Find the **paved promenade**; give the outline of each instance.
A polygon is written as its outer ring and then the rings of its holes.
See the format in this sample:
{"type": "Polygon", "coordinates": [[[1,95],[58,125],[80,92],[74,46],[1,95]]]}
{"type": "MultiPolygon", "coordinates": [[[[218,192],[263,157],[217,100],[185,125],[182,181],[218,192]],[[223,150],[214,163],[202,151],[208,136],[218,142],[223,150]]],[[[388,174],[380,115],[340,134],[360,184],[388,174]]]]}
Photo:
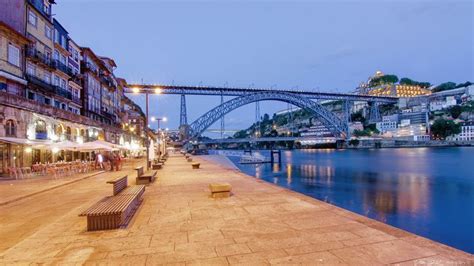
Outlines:
{"type": "Polygon", "coordinates": [[[386,264],[414,265],[418,264],[473,265],[474,259],[471,255],[341,209],[325,203],[247,176],[235,170],[215,164],[207,157],[195,157],[194,161],[200,161],[203,169],[195,170],[181,157],[172,157],[166,163],[165,168],[159,171],[159,179],[146,189],[144,201],[127,229],[95,232],[86,232],[86,219],[76,215],[103,197],[111,194],[111,187],[104,182],[110,178],[125,174],[135,177],[131,164],[119,172],[108,172],[20,200],[0,207],[0,264],[26,264],[35,263],[58,264],[136,264],[218,265],[313,264],[355,264],[359,265],[386,264]],[[233,197],[226,199],[213,199],[209,197],[208,184],[212,182],[227,182],[233,185],[233,197]]]}

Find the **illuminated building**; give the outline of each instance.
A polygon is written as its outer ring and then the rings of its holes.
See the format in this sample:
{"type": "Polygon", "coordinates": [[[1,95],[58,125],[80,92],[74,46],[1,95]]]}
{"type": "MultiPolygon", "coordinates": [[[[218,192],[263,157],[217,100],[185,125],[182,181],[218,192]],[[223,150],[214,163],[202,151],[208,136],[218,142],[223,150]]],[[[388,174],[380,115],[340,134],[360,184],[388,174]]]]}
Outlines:
{"type": "Polygon", "coordinates": [[[367,81],[360,84],[356,91],[360,94],[375,96],[382,96],[405,97],[414,97],[426,95],[430,95],[432,90],[416,85],[392,84],[384,84],[376,86],[370,86],[371,80],[375,78],[378,78],[385,75],[381,71],[377,71],[375,75],[369,78],[367,81]]]}

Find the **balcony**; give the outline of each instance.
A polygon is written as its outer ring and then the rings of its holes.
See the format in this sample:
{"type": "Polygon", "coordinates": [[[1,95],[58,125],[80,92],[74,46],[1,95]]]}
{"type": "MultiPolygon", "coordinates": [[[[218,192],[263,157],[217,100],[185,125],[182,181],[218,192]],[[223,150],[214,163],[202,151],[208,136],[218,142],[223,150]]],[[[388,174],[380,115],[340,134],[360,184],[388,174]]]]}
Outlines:
{"type": "Polygon", "coordinates": [[[54,86],[55,90],[55,94],[59,96],[61,96],[70,100],[72,100],[72,93],[69,91],[62,88],[58,86],[54,86]]]}
{"type": "Polygon", "coordinates": [[[55,89],[54,86],[35,76],[34,75],[26,74],[26,78],[28,82],[39,87],[39,88],[43,90],[51,93],[55,93],[55,89]]]}
{"type": "Polygon", "coordinates": [[[115,119],[115,115],[105,108],[102,108],[101,114],[106,117],[112,120],[114,120],[115,119]]]}
{"type": "Polygon", "coordinates": [[[72,101],[75,103],[80,105],[81,104],[82,104],[81,98],[76,96],[72,95],[72,101]]]}
{"type": "Polygon", "coordinates": [[[81,86],[82,86],[82,79],[80,74],[74,74],[74,73],[70,76],[72,77],[68,80],[71,81],[81,86]]]}
{"type": "Polygon", "coordinates": [[[74,75],[73,74],[71,68],[70,68],[66,65],[58,60],[53,60],[51,66],[52,64],[52,67],[70,76],[74,75]]]}
{"type": "Polygon", "coordinates": [[[42,53],[34,48],[30,48],[32,47],[26,49],[26,55],[27,57],[32,59],[45,65],[48,67],[52,67],[52,63],[50,57],[43,53],[42,53]]]}
{"type": "Polygon", "coordinates": [[[82,61],[81,64],[81,68],[85,71],[89,71],[95,73],[97,75],[99,75],[99,71],[97,67],[96,67],[92,64],[91,63],[82,61]]]}
{"type": "Polygon", "coordinates": [[[101,82],[110,88],[114,88],[116,87],[115,83],[111,77],[109,76],[101,75],[100,78],[101,82]]]}

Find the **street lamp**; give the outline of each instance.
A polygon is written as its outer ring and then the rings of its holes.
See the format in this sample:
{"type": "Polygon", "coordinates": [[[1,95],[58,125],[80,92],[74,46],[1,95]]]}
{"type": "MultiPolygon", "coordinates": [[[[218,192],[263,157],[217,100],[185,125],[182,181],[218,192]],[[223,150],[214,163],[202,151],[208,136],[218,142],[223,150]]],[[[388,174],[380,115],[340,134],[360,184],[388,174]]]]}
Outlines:
{"type": "Polygon", "coordinates": [[[161,130],[160,129],[160,121],[166,122],[167,120],[167,118],[165,117],[153,117],[155,116],[151,117],[151,121],[157,121],[157,131],[161,130]]]}

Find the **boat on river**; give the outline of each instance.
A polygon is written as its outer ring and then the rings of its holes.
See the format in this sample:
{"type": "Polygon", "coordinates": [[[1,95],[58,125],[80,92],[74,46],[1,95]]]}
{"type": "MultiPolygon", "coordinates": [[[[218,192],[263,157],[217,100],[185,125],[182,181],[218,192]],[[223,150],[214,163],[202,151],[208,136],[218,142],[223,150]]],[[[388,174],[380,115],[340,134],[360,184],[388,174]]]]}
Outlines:
{"type": "Polygon", "coordinates": [[[269,163],[270,161],[269,159],[261,155],[257,154],[249,155],[245,154],[240,157],[240,163],[243,164],[256,164],[265,163],[269,163]]]}

